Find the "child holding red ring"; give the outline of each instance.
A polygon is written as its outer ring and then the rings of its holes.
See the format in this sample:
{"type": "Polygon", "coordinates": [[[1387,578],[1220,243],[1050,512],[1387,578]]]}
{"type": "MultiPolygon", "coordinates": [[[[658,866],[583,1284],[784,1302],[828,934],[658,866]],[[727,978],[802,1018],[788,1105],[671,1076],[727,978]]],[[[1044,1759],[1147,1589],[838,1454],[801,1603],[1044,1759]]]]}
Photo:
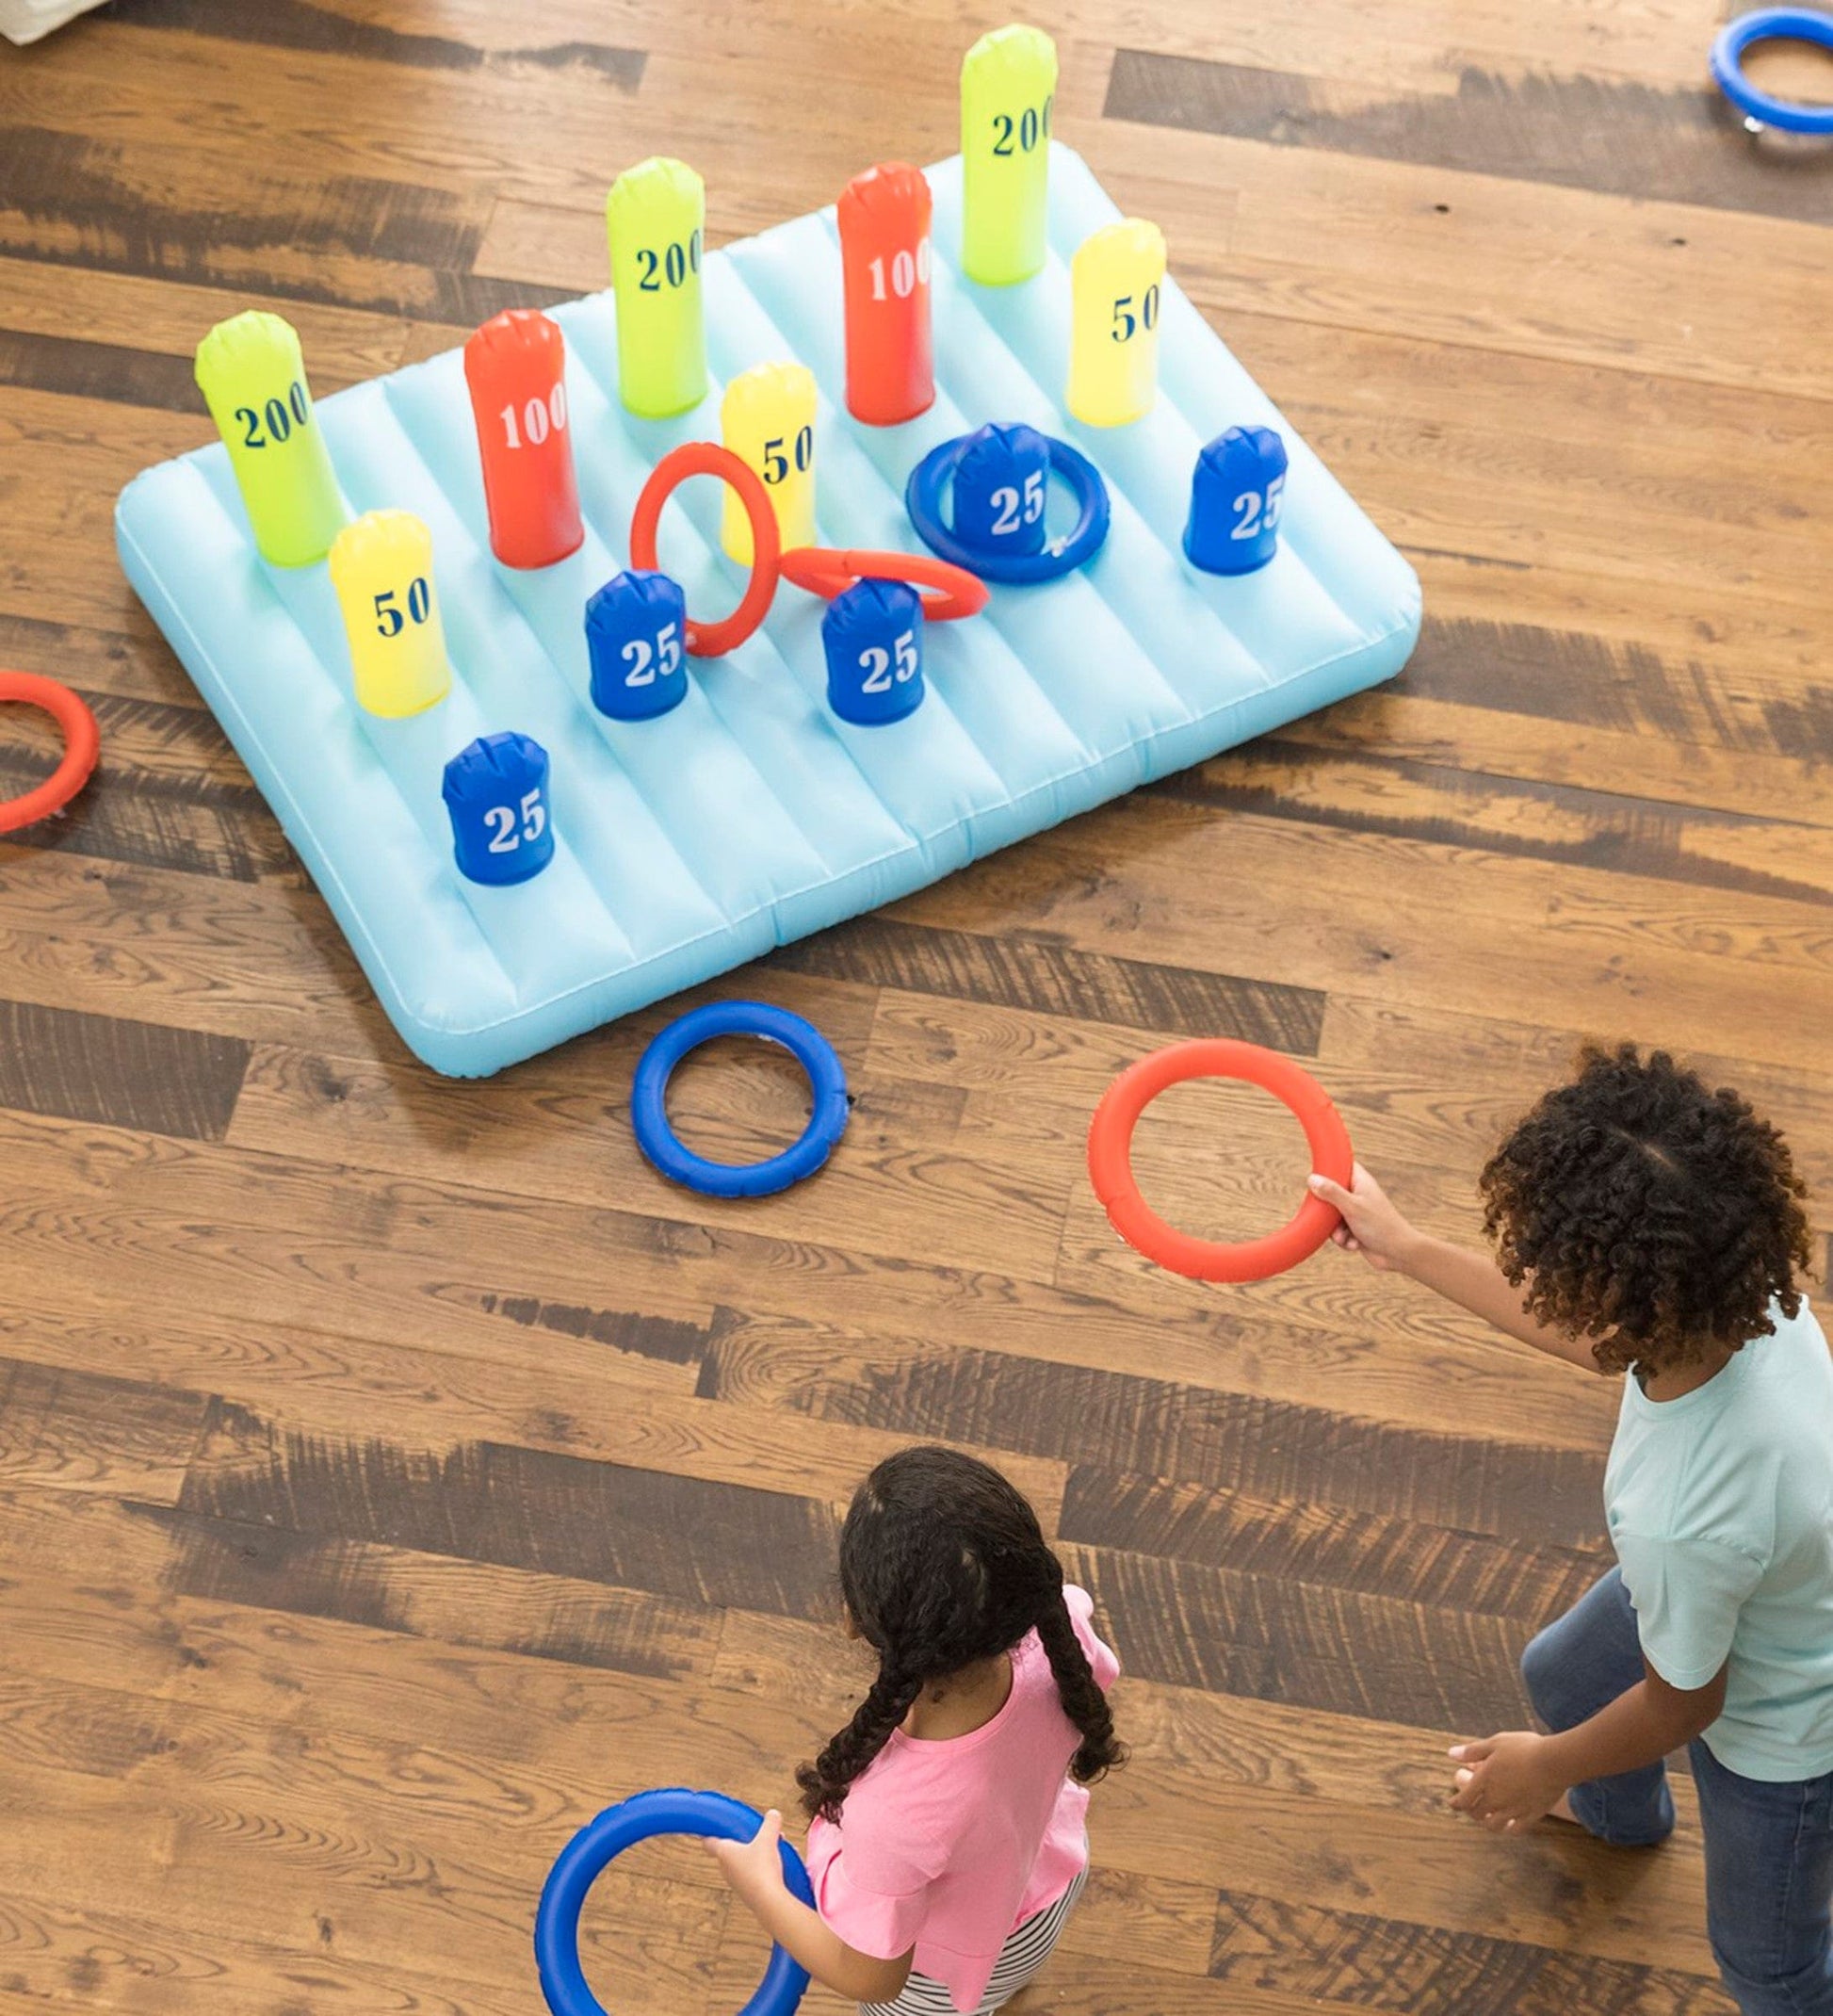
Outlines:
{"type": "Polygon", "coordinates": [[[878,1653],[879,1674],[851,1720],[798,1775],[810,1820],[807,1863],[819,1910],[806,1908],[786,1890],[777,1847],[781,1820],[773,1811],[750,1844],[708,1843],[730,1884],[769,1931],[815,1977],[876,2016],[986,2016],[1030,1982],[1049,1957],[1087,1877],[1086,1786],[1125,1758],[1106,1699],[1119,1664],[1093,1629],[1091,1598],[1065,1581],[1030,1504],[1001,1474],[976,1459],[938,1447],[913,1447],[884,1460],[856,1493],[841,1532],[840,1582],[851,1629],[878,1653]]]}
{"type": "Polygon", "coordinates": [[[1358,1164],[1350,1190],[1315,1176],[1310,1187],[1344,1217],[1335,1241],[1378,1268],[1408,1275],[1517,1338],[1589,1371],[1626,1376],[1604,1497],[1618,1566],[1526,1648],[1522,1677],[1549,1734],[1515,1731],[1458,1746],[1454,1807],[1491,1829],[1516,1831],[1551,1813],[1618,1846],[1652,1845],[1673,1829],[1663,1758],[1687,1746],[1706,1844],[1708,1929],[1723,1979],[1745,2016],[1833,2016],[1833,1358],[1796,1281],[1810,1260],[1804,1192],[1784,1140],[1732,1090],[1714,1090],[1662,1052],[1587,1051],[1575,1082],[1548,1093],[1491,1158],[1481,1179],[1494,1260],[1419,1234],[1358,1164]]]}

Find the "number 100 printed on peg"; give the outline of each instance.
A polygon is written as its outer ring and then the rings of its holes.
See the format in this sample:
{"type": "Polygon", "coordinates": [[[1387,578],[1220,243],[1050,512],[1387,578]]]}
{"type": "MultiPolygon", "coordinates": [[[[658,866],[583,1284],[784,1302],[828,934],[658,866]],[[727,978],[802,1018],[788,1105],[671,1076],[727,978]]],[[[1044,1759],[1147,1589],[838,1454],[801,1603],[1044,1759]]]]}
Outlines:
{"type": "Polygon", "coordinates": [[[219,324],[208,333],[196,351],[195,375],[226,447],[258,549],[268,563],[291,569],[322,560],[347,516],[324,439],[313,411],[298,333],[282,317],[251,309],[219,324]]]}
{"type": "Polygon", "coordinates": [[[1166,245],[1156,224],[1130,218],[1095,232],[1081,243],[1072,260],[1072,327],[1067,404],[1072,415],[1088,426],[1108,427],[1125,425],[1147,414],[1156,399],[1160,292],[1166,269],[1166,245]]]}
{"type": "Polygon", "coordinates": [[[344,528],[331,546],[329,569],[344,620],[350,653],[356,699],[365,711],[381,718],[402,718],[422,712],[446,696],[451,677],[433,584],[431,536],[425,523],[410,512],[372,511],[344,528]]]}
{"type": "Polygon", "coordinates": [[[868,425],[892,426],[916,417],[934,402],[931,306],[931,190],[921,171],[903,163],[881,164],[853,178],[837,202],[837,225],[843,257],[846,346],[846,400],[851,415],[868,425]]]}
{"type": "Polygon", "coordinates": [[[707,388],[701,272],[705,224],[705,192],[702,178],[683,162],[656,155],[620,174],[608,195],[606,216],[616,315],[620,397],[626,409],[639,416],[659,418],[685,413],[703,399],[707,388]]]}
{"type": "Polygon", "coordinates": [[[963,268],[970,281],[1000,286],[1029,279],[1042,269],[1047,253],[1047,168],[1052,109],[1058,78],[1057,52],[1049,36],[1030,26],[1008,25],[981,38],[966,54],[961,73],[963,181],[963,268]]]}
{"type": "Polygon", "coordinates": [[[576,550],[584,539],[568,422],[564,372],[565,344],[560,326],[538,311],[511,309],[484,323],[464,345],[464,369],[479,439],[493,552],[507,566],[528,570],[553,564],[576,550]]]}

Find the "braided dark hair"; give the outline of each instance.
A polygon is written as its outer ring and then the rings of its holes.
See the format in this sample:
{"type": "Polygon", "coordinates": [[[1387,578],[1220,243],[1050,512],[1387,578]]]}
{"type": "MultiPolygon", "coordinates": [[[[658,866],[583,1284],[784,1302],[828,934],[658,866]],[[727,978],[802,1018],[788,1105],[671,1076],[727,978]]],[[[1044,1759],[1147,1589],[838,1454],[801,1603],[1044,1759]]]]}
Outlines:
{"type": "Polygon", "coordinates": [[[1805,1191],[1782,1136],[1730,1088],[1713,1089],[1661,1050],[1643,1058],[1632,1044],[1585,1049],[1575,1081],[1549,1092],[1496,1151],[1481,1176],[1486,1227],[1508,1281],[1526,1288],[1525,1307],[1539,1322],[1595,1341],[1593,1354],[1601,1370],[1654,1372],[1698,1360],[1714,1345],[1735,1348],[1773,1331],[1772,1300],[1791,1318],[1802,1304],[1794,1274],[1811,1263],[1805,1191]]]}
{"type": "Polygon", "coordinates": [[[927,1684],[1012,1650],[1035,1629],[1049,1661],[1065,1713],[1082,1738],[1069,1769],[1079,1782],[1091,1782],[1125,1759],[1107,1702],[1074,1628],[1063,1596],[1062,1571],[1028,1502],[998,1471],[976,1459],[937,1445],[900,1451],[878,1465],[856,1493],[842,1529],[839,1568],[842,1591],[852,1620],[879,1656],[880,1673],[852,1719],[797,1776],[807,1813],[835,1820],[852,1784],[878,1756],[927,1684]]]}

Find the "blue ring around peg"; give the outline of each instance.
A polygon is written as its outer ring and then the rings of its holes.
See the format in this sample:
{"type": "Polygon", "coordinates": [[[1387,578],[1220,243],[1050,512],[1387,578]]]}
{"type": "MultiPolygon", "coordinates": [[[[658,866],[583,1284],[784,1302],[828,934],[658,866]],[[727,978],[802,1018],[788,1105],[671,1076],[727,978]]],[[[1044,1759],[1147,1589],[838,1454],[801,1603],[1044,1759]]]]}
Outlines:
{"type": "Polygon", "coordinates": [[[661,1175],[699,1193],[722,1197],[761,1196],[777,1193],[818,1172],[844,1132],[850,1114],[844,1068],[830,1041],[806,1019],[778,1006],[752,1001],[721,1001],[698,1008],[672,1022],[654,1038],[638,1063],[631,1092],[631,1122],[640,1149],[661,1175]],[[809,1079],[814,1102],[810,1119],[801,1138],[784,1152],[754,1164],[728,1164],[694,1155],[676,1137],[665,1113],[667,1087],[673,1069],[689,1052],[720,1036],[747,1033],[778,1044],[794,1054],[809,1079]]]}
{"type": "MultiPolygon", "coordinates": [[[[579,1915],[592,1883],[616,1856],[638,1842],[664,1833],[750,1842],[763,1822],[756,1810],[721,1794],[683,1789],[641,1792],[600,1813],[574,1835],[553,1865],[541,1893],[533,1939],[543,1995],[554,2016],[608,2016],[585,1980],[578,1949],[579,1915]]],[[[773,1948],[761,1984],[739,2016],[792,2016],[808,1984],[808,1974],[779,1945],[773,1948]]],[[[802,1858],[787,1841],[779,1844],[785,1878],[791,1894],[812,1908],[814,1896],[802,1858]]]]}
{"type": "Polygon", "coordinates": [[[942,496],[971,435],[962,435],[941,444],[917,463],[906,483],[905,503],[913,526],[925,544],[941,558],[996,582],[1020,584],[1052,581],[1084,564],[1102,545],[1110,529],[1111,509],[1107,487],[1097,468],[1077,449],[1058,438],[1048,437],[1051,471],[1077,494],[1081,510],[1073,531],[1033,555],[1000,555],[965,544],[942,522],[942,496]]]}
{"type": "Polygon", "coordinates": [[[1802,135],[1833,136],[1833,106],[1806,106],[1776,98],[1751,83],[1743,71],[1743,57],[1756,42],[1773,40],[1800,41],[1833,51],[1833,17],[1816,9],[1790,7],[1771,7],[1744,15],[1722,29],[1712,44],[1710,60],[1712,77],[1728,100],[1750,119],[1778,130],[1802,135]]]}

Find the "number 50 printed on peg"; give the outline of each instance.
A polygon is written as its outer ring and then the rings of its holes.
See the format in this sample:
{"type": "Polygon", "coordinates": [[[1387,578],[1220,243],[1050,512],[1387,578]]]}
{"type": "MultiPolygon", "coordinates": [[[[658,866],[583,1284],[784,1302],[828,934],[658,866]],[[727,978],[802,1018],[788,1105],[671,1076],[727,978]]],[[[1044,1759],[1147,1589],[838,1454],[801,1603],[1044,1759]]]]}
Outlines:
{"type": "Polygon", "coordinates": [[[452,679],[433,586],[431,535],[423,521],[407,511],[370,512],[344,528],[332,545],[328,562],[349,639],[356,701],[367,713],[383,718],[400,718],[422,712],[445,698],[452,679]]]}

